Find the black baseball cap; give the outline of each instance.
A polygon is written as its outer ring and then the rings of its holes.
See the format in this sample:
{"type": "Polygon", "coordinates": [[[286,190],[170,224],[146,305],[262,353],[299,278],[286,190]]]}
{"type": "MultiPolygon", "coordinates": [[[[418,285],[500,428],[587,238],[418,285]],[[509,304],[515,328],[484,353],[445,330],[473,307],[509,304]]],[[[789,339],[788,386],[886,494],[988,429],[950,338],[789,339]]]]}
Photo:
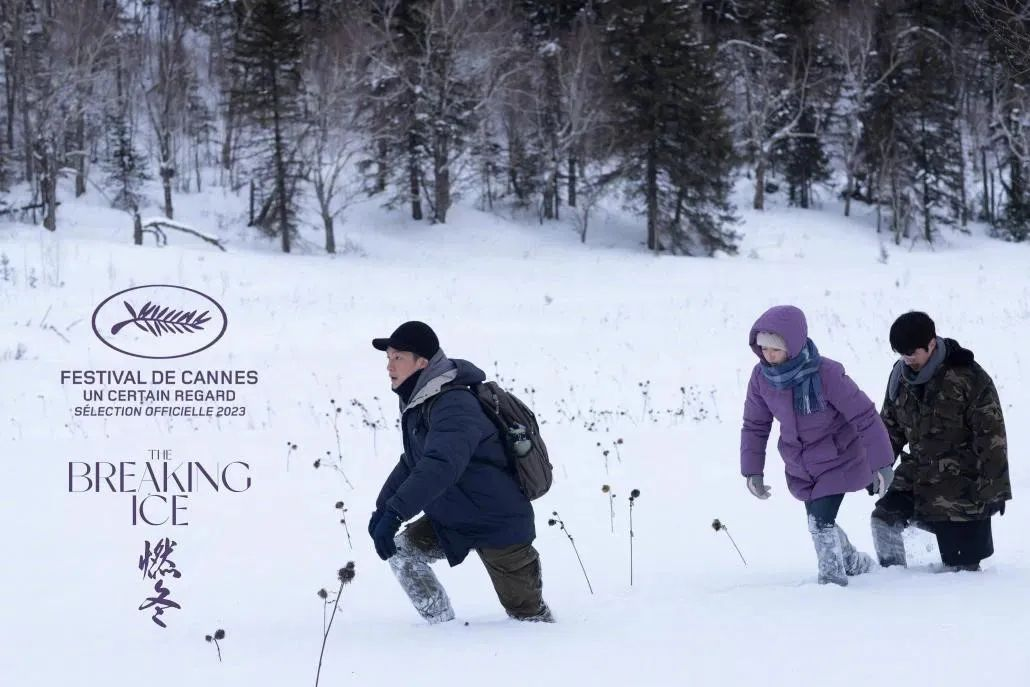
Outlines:
{"type": "Polygon", "coordinates": [[[438,338],[433,329],[421,321],[411,321],[401,324],[388,338],[374,338],[372,344],[375,349],[385,351],[390,347],[400,351],[412,352],[424,358],[431,359],[438,351],[440,347],[438,338]]]}

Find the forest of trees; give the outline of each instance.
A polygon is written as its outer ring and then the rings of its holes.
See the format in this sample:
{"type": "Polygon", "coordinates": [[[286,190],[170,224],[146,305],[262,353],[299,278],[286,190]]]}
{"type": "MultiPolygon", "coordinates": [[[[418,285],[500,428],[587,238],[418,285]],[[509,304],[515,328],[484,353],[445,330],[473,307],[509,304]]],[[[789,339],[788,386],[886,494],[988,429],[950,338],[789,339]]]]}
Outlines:
{"type": "Polygon", "coordinates": [[[174,220],[176,199],[214,182],[250,198],[249,224],[292,249],[301,207],[318,208],[328,253],[336,250],[334,223],[358,197],[376,197],[416,219],[444,224],[456,199],[465,198],[486,210],[520,209],[541,222],[572,218],[585,242],[592,212],[603,197],[617,197],[644,219],[648,249],[696,255],[736,250],[731,186],[743,174],[761,211],[768,193],[778,193],[802,210],[831,195],[842,199],[845,215],[861,202],[876,213],[878,229],[894,240],[933,240],[942,233],[985,221],[997,237],[1020,242],[1030,237],[1030,48],[1030,2],[1014,0],[256,0],[0,0],[4,88],[0,122],[0,217],[31,217],[58,231],[59,177],[80,196],[92,188],[135,218],[139,242],[143,183],[161,180],[163,215],[174,220]],[[31,189],[32,201],[13,201],[15,185],[31,189]]]}

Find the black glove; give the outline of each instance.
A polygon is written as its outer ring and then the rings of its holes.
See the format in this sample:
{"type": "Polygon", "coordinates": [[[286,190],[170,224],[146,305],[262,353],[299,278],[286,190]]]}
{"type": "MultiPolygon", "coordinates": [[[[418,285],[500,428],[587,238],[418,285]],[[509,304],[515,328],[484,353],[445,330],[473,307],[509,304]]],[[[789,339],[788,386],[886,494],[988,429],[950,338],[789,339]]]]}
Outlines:
{"type": "Polygon", "coordinates": [[[373,528],[372,535],[376,551],[380,558],[385,561],[397,553],[397,549],[394,538],[402,523],[401,519],[398,515],[387,509],[378,520],[373,528]]]}
{"type": "Polygon", "coordinates": [[[1005,511],[1005,501],[999,501],[991,504],[987,507],[986,512],[986,516],[990,517],[996,514],[1004,515],[1005,511]]]}
{"type": "Polygon", "coordinates": [[[382,512],[377,509],[372,513],[368,526],[368,532],[370,537],[374,537],[374,530],[377,523],[382,516],[382,512]]]}

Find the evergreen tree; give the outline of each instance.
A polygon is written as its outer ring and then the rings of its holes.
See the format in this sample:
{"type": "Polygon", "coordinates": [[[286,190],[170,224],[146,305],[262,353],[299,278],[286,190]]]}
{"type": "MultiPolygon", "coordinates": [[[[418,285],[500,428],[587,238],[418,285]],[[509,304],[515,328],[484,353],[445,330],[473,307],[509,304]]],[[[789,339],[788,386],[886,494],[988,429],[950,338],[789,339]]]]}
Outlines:
{"type": "Polygon", "coordinates": [[[783,165],[783,174],[787,183],[789,203],[805,209],[811,207],[814,184],[830,181],[831,175],[830,161],[823,145],[823,140],[816,125],[819,114],[814,106],[807,105],[803,108],[798,125],[799,136],[789,138],[777,148],[774,159],[783,165]]]}
{"type": "Polygon", "coordinates": [[[389,181],[394,181],[396,192],[388,198],[386,206],[392,208],[404,203],[410,204],[411,219],[422,220],[424,216],[422,201],[424,172],[427,113],[418,111],[419,53],[426,31],[422,6],[432,0],[412,0],[391,5],[374,0],[365,0],[365,23],[376,38],[372,65],[367,76],[367,89],[363,107],[363,119],[369,140],[369,155],[358,163],[358,169],[364,174],[370,195],[386,192],[389,181]]]}
{"type": "Polygon", "coordinates": [[[410,199],[413,219],[422,219],[422,199],[429,205],[431,221],[444,223],[456,192],[458,162],[467,160],[467,152],[477,143],[476,134],[480,132],[479,146],[482,151],[482,117],[489,94],[503,77],[498,74],[506,58],[503,40],[507,39],[505,17],[485,0],[413,0],[396,4],[372,2],[369,11],[370,31],[376,36],[375,65],[369,77],[367,112],[373,154],[360,165],[373,182],[372,190],[385,189],[387,179],[392,177],[399,192],[390,198],[388,206],[410,199]]]}
{"type": "Polygon", "coordinates": [[[1030,236],[1030,198],[1028,192],[1024,166],[1022,162],[1016,155],[1011,154],[1008,161],[1009,178],[1005,186],[1008,199],[1004,209],[1000,224],[1006,238],[1019,242],[1024,241],[1030,236]]]}
{"type": "Polygon", "coordinates": [[[128,96],[127,76],[122,65],[123,57],[119,56],[116,78],[116,93],[110,110],[105,117],[108,153],[106,163],[107,185],[116,191],[112,201],[112,207],[136,213],[139,211],[141,198],[139,192],[147,178],[145,157],[138,152],[135,145],[136,133],[133,114],[131,106],[132,102],[128,96]]]}
{"type": "Polygon", "coordinates": [[[736,234],[725,226],[733,218],[728,199],[733,159],[731,138],[719,96],[720,86],[712,70],[712,52],[698,41],[690,9],[676,0],[634,0],[620,3],[613,0],[601,4],[599,10],[605,21],[613,100],[612,127],[616,134],[614,144],[619,163],[619,175],[631,185],[633,200],[642,200],[647,221],[647,247],[652,250],[668,249],[691,254],[712,254],[715,250],[735,251],[736,234]]]}
{"type": "Polygon", "coordinates": [[[890,212],[890,228],[896,242],[909,235],[912,208],[911,183],[914,173],[909,114],[912,107],[908,96],[912,80],[911,57],[905,40],[901,67],[892,70],[890,64],[891,57],[902,52],[901,37],[907,33],[907,27],[899,13],[898,1],[888,0],[877,5],[873,23],[873,58],[865,76],[869,102],[861,116],[860,157],[864,163],[870,200],[878,205],[878,232],[883,228],[881,208],[886,205],[890,212]]]}
{"type": "Polygon", "coordinates": [[[1027,185],[1025,160],[1030,152],[1030,128],[1024,120],[1025,115],[1021,110],[1016,99],[1022,95],[1013,94],[1004,100],[1004,113],[998,115],[1005,120],[995,124],[997,142],[1004,163],[1006,175],[1002,177],[1002,184],[1005,194],[1006,201],[998,223],[1002,237],[1018,242],[1026,240],[1030,235],[1030,190],[1027,185]]]}
{"type": "Polygon", "coordinates": [[[505,109],[503,117],[506,144],[505,151],[507,178],[507,191],[514,195],[515,207],[524,208],[528,207],[532,199],[540,193],[543,186],[545,164],[543,160],[541,147],[537,145],[535,117],[531,116],[532,105],[526,102],[531,99],[525,96],[533,89],[533,79],[527,76],[517,83],[512,99],[505,109]]]}
{"type": "MultiPolygon", "coordinates": [[[[862,156],[871,166],[870,173],[891,210],[891,226],[896,242],[910,235],[915,228],[926,242],[933,242],[941,226],[953,226],[964,220],[964,164],[958,106],[954,43],[946,37],[952,33],[950,26],[961,19],[961,5],[951,0],[911,0],[881,3],[876,20],[877,55],[889,55],[892,49],[888,42],[904,41],[904,65],[876,88],[863,122],[862,156]]],[[[879,80],[882,71],[873,69],[869,79],[879,80]]]]}
{"type": "Polygon", "coordinates": [[[708,34],[716,36],[724,77],[736,98],[732,112],[739,136],[736,142],[753,168],[754,188],[753,208],[763,210],[768,174],[786,165],[790,156],[796,157],[792,164],[795,174],[795,195],[806,195],[811,183],[819,176],[818,161],[824,155],[818,135],[834,95],[826,89],[827,65],[822,60],[822,49],[814,27],[825,5],[824,0],[738,0],[729,5],[707,2],[701,8],[708,34]],[[810,139],[807,145],[795,146],[795,139],[810,139]]]}
{"type": "Polygon", "coordinates": [[[811,206],[813,184],[830,180],[831,174],[824,138],[825,124],[830,118],[837,93],[831,85],[834,68],[826,38],[819,29],[819,21],[828,9],[826,0],[776,0],[762,4],[764,15],[762,29],[772,49],[777,52],[786,70],[806,75],[804,82],[792,95],[784,109],[771,118],[770,133],[786,125],[793,117],[797,117],[792,134],[781,139],[773,146],[772,161],[780,166],[788,187],[789,202],[805,209],[811,206]]]}
{"type": "Polygon", "coordinates": [[[301,62],[303,39],[300,29],[300,19],[288,0],[257,0],[240,28],[234,45],[233,60],[240,70],[239,77],[231,95],[236,111],[250,130],[245,143],[258,162],[253,172],[259,181],[272,187],[266,207],[274,214],[272,222],[281,238],[282,251],[290,252],[295,212],[297,179],[301,176],[300,164],[293,153],[298,133],[297,128],[301,120],[301,62]]]}
{"type": "MultiPolygon", "coordinates": [[[[531,161],[538,163],[535,168],[524,168],[524,174],[532,178],[531,185],[542,192],[543,218],[558,219],[561,195],[559,188],[561,180],[574,180],[574,175],[565,176],[562,172],[563,164],[575,171],[576,154],[569,142],[563,140],[563,133],[569,129],[568,104],[562,101],[563,55],[570,48],[568,43],[578,16],[587,6],[586,0],[518,0],[517,6],[524,23],[521,40],[532,52],[535,57],[533,79],[536,96],[533,111],[533,130],[526,143],[530,149],[527,155],[524,151],[517,160],[523,165],[531,161]]],[[[570,204],[574,204],[575,184],[569,186],[570,204]]]]}
{"type": "Polygon", "coordinates": [[[109,156],[106,164],[107,172],[107,185],[116,190],[112,202],[112,207],[133,212],[138,212],[141,200],[140,191],[147,178],[145,158],[135,148],[135,131],[130,119],[128,108],[121,104],[117,109],[108,115],[106,123],[107,141],[109,156]]]}
{"type": "Polygon", "coordinates": [[[913,0],[907,12],[909,24],[918,29],[915,33],[908,98],[910,124],[904,128],[910,139],[904,142],[912,150],[915,188],[913,196],[917,199],[922,238],[931,243],[940,226],[955,226],[962,218],[962,168],[963,162],[956,95],[958,88],[952,49],[946,37],[951,31],[949,27],[960,18],[961,4],[948,0],[913,0]]]}
{"type": "Polygon", "coordinates": [[[416,111],[423,115],[427,123],[425,141],[427,157],[431,167],[432,192],[429,198],[435,223],[444,223],[453,201],[455,180],[453,165],[465,152],[471,138],[478,127],[479,85],[475,76],[466,69],[472,54],[466,54],[464,42],[470,31],[474,31],[467,18],[456,13],[439,21],[432,21],[429,26],[428,44],[423,56],[425,67],[422,88],[418,89],[416,111]]]}
{"type": "MultiPolygon", "coordinates": [[[[193,172],[197,192],[202,191],[202,181],[201,170],[203,165],[212,165],[216,160],[211,156],[210,145],[217,132],[214,114],[206,101],[199,91],[195,81],[190,84],[186,109],[186,115],[188,124],[186,132],[189,138],[189,146],[193,161],[193,172]]],[[[182,191],[188,192],[190,188],[189,175],[183,175],[180,179],[182,191]]]]}

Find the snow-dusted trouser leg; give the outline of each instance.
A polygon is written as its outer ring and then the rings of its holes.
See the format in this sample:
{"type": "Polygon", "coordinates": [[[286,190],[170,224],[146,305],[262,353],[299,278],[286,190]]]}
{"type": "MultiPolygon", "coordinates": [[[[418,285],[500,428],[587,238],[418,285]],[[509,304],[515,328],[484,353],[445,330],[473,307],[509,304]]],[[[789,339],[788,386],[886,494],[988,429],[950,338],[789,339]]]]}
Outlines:
{"type": "Polygon", "coordinates": [[[479,549],[478,552],[484,565],[487,570],[499,599],[510,617],[519,620],[537,622],[554,622],[553,615],[542,597],[542,575],[538,551],[529,543],[498,549],[479,549]]]}
{"type": "Polygon", "coordinates": [[[906,556],[903,535],[905,524],[900,522],[891,524],[874,514],[871,519],[871,527],[875,550],[881,566],[886,567],[894,565],[906,566],[906,556]]]}
{"type": "Polygon", "coordinates": [[[858,551],[851,543],[843,529],[837,526],[838,533],[841,541],[845,570],[847,575],[852,576],[863,574],[869,572],[874,566],[874,561],[868,554],[858,551]]]}
{"type": "Polygon", "coordinates": [[[414,523],[396,537],[397,553],[389,559],[390,566],[403,589],[420,615],[428,622],[432,624],[453,620],[455,615],[447,594],[435,574],[430,567],[430,563],[446,558],[446,554],[433,534],[428,521],[423,518],[414,523]]]}
{"type": "Polygon", "coordinates": [[[842,541],[840,534],[836,525],[826,526],[820,526],[814,517],[809,516],[809,528],[818,559],[818,583],[823,584],[832,583],[841,586],[848,586],[848,581],[845,569],[842,541]]]}

